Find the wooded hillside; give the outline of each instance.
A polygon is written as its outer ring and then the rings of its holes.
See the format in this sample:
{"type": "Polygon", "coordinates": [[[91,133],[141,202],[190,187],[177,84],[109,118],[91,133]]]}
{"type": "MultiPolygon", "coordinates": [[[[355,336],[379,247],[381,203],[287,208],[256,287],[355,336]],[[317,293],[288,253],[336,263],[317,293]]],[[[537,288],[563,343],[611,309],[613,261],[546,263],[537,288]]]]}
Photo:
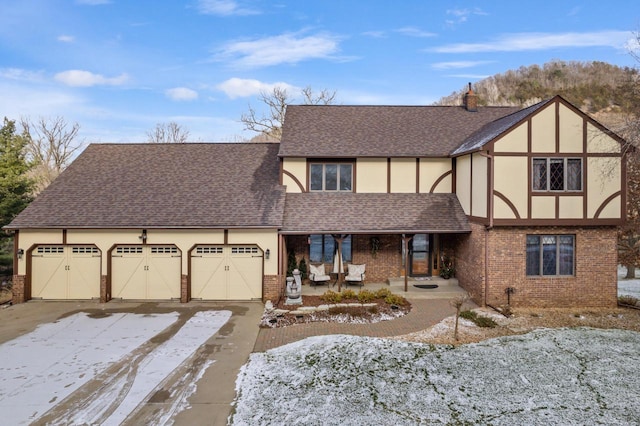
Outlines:
{"type": "MultiPolygon", "coordinates": [[[[576,62],[552,61],[541,66],[537,65],[525,66],[486,78],[474,84],[473,89],[479,96],[479,105],[527,106],[559,94],[586,112],[591,113],[606,111],[629,112],[633,104],[630,95],[638,78],[638,70],[631,68],[623,68],[603,62],[576,62]]],[[[463,96],[469,88],[465,85],[461,90],[440,99],[435,105],[460,105],[463,96]]]]}

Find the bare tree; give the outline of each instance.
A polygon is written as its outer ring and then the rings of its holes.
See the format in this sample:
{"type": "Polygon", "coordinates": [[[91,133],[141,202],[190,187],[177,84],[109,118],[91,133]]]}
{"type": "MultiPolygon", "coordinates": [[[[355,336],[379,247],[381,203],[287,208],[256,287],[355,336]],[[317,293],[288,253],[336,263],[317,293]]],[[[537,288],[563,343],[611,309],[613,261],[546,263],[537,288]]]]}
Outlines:
{"type": "Polygon", "coordinates": [[[186,143],[190,135],[190,131],[174,121],[166,123],[157,123],[154,129],[147,132],[147,142],[152,143],[186,143]]]}
{"type": "MultiPolygon", "coordinates": [[[[291,104],[296,100],[285,88],[279,87],[274,87],[271,92],[261,91],[259,98],[260,102],[264,104],[268,107],[268,113],[259,116],[255,109],[250,104],[248,113],[243,113],[241,117],[241,121],[244,125],[246,130],[250,130],[259,133],[262,137],[259,139],[270,141],[280,141],[282,134],[282,127],[287,105],[291,104]]],[[[311,87],[308,86],[301,90],[302,104],[311,105],[327,105],[334,104],[336,99],[336,92],[324,89],[316,94],[311,87]]]]}
{"type": "Polygon", "coordinates": [[[36,183],[35,188],[36,195],[45,188],[65,169],[83,143],[76,141],[80,127],[78,123],[69,124],[63,117],[58,116],[54,118],[48,118],[41,117],[35,122],[26,117],[22,117],[20,121],[27,144],[26,151],[27,157],[34,165],[31,172],[36,183]]]}

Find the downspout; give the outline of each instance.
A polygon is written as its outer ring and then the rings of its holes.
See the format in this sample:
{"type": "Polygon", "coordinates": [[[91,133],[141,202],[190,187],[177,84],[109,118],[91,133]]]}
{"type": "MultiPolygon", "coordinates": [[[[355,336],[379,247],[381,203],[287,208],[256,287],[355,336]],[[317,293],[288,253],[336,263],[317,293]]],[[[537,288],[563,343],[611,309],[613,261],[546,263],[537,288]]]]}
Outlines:
{"type": "Polygon", "coordinates": [[[493,156],[487,150],[486,153],[481,152],[480,155],[486,157],[488,161],[489,187],[488,189],[489,193],[488,207],[489,223],[485,228],[485,243],[484,252],[485,250],[484,269],[485,284],[484,293],[484,305],[487,306],[488,304],[489,276],[489,270],[488,266],[489,258],[488,250],[489,246],[488,242],[489,236],[489,231],[493,229],[494,219],[494,193],[493,195],[494,185],[493,156]]]}

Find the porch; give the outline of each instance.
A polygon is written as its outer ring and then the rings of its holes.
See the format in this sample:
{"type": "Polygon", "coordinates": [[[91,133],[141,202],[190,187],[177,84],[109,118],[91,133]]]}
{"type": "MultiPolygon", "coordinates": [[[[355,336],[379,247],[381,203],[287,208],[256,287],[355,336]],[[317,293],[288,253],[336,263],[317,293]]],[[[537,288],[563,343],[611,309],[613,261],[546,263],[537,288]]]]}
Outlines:
{"type": "MultiPolygon", "coordinates": [[[[376,291],[382,288],[390,289],[393,293],[404,297],[408,299],[449,299],[468,294],[465,290],[459,286],[458,281],[456,278],[446,279],[434,276],[434,277],[417,278],[409,277],[407,284],[407,292],[404,291],[404,277],[392,277],[387,279],[386,282],[367,282],[361,287],[342,283],[341,287],[343,291],[348,288],[356,292],[365,289],[372,291],[376,291]],[[436,286],[436,288],[421,288],[415,287],[415,285],[436,286]]],[[[330,290],[338,292],[338,285],[331,281],[327,284],[314,286],[309,285],[306,279],[302,289],[302,296],[319,296],[330,290]]]]}

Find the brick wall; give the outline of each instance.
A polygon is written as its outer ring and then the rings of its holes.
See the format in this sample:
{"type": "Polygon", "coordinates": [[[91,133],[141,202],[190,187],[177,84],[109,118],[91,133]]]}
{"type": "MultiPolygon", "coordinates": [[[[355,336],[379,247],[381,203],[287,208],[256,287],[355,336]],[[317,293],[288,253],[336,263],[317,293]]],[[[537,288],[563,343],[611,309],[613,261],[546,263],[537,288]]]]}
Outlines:
{"type": "Polygon", "coordinates": [[[470,234],[460,234],[453,236],[447,240],[448,244],[453,253],[454,265],[456,271],[455,275],[459,282],[459,285],[467,291],[474,302],[480,305],[484,305],[485,277],[485,239],[486,235],[485,226],[472,223],[470,224],[472,231],[470,234]]]}
{"type": "Polygon", "coordinates": [[[186,303],[190,301],[191,299],[191,289],[189,285],[189,279],[188,275],[182,274],[181,277],[181,295],[180,299],[181,303],[186,303]]]}
{"type": "Polygon", "coordinates": [[[263,302],[270,300],[275,304],[280,298],[284,292],[284,277],[277,275],[265,275],[263,278],[263,302]]]}
{"type": "Polygon", "coordinates": [[[581,228],[569,227],[496,227],[487,232],[484,226],[471,223],[472,233],[455,236],[454,244],[456,275],[461,286],[469,292],[475,303],[484,304],[485,275],[485,238],[488,238],[488,292],[486,296],[486,304],[500,306],[507,304],[506,288],[511,287],[516,290],[511,296],[511,305],[515,307],[614,307],[617,303],[617,263],[616,232],[614,227],[581,228]],[[576,237],[575,277],[526,277],[526,238],[527,234],[570,234],[576,237]]]}
{"type": "Polygon", "coordinates": [[[101,303],[105,303],[109,301],[110,299],[110,295],[108,291],[108,277],[105,275],[101,275],[100,282],[100,301],[101,303]]]}
{"type": "Polygon", "coordinates": [[[397,277],[403,275],[404,271],[402,263],[402,241],[400,235],[376,235],[379,241],[379,249],[375,255],[372,253],[372,246],[371,235],[352,235],[352,264],[366,264],[366,282],[385,282],[390,277],[397,277]]]}
{"type": "Polygon", "coordinates": [[[506,287],[515,287],[515,292],[511,297],[511,306],[550,307],[614,307],[617,303],[617,260],[616,231],[614,227],[583,228],[561,227],[545,227],[543,228],[495,228],[490,231],[489,290],[487,303],[494,305],[502,305],[507,303],[506,287]],[[575,277],[526,277],[526,234],[575,234],[575,277]]]}
{"type": "Polygon", "coordinates": [[[28,301],[27,295],[28,296],[25,292],[26,275],[13,275],[12,282],[12,304],[24,303],[27,299],[28,301]]]}

